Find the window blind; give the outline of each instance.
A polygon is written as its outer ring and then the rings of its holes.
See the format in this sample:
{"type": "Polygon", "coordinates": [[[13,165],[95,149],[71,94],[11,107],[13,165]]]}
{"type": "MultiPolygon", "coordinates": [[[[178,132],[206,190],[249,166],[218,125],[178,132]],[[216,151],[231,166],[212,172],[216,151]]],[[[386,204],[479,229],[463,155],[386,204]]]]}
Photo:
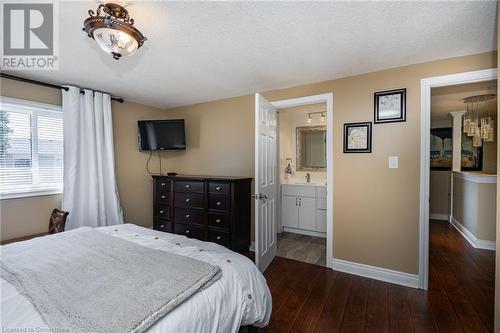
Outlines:
{"type": "Polygon", "coordinates": [[[47,193],[61,193],[63,184],[63,132],[62,113],[59,107],[30,102],[1,98],[0,107],[0,195],[4,197],[33,195],[47,193]]]}

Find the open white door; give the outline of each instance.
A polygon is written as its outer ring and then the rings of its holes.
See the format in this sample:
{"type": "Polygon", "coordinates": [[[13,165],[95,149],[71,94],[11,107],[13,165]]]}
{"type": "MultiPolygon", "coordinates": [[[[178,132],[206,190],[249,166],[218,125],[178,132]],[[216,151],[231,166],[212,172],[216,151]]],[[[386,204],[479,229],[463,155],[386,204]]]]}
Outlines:
{"type": "Polygon", "coordinates": [[[269,102],[259,94],[255,94],[256,139],[255,146],[255,228],[256,235],[255,240],[255,258],[257,267],[262,272],[266,269],[276,255],[277,250],[276,229],[277,215],[278,189],[279,183],[277,179],[278,175],[277,150],[278,152],[278,121],[276,108],[269,102]]]}

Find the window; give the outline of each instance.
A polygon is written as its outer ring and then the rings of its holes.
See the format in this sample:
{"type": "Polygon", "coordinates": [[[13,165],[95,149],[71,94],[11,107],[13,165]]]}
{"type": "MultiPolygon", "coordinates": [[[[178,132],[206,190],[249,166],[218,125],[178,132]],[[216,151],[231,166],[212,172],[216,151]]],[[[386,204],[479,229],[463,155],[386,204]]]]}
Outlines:
{"type": "Polygon", "coordinates": [[[7,198],[40,195],[46,194],[61,193],[63,184],[63,139],[62,112],[59,106],[43,104],[3,97],[0,97],[0,198],[7,198]]]}

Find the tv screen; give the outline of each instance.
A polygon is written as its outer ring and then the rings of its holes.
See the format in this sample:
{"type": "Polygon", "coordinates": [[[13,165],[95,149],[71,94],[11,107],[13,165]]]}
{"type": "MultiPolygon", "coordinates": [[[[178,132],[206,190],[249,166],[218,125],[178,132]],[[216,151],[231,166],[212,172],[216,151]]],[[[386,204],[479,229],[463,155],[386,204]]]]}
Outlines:
{"type": "Polygon", "coordinates": [[[184,119],[177,119],[175,120],[152,120],[138,121],[139,137],[139,148],[141,151],[162,150],[186,150],[184,119]]]}

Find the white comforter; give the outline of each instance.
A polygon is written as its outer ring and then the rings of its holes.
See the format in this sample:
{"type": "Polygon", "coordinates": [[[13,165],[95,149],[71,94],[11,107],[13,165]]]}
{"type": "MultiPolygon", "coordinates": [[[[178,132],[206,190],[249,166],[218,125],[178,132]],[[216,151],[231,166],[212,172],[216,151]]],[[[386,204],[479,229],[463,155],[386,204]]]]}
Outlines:
{"type": "MultiPolygon", "coordinates": [[[[109,234],[148,247],[191,257],[218,266],[222,269],[222,277],[208,288],[200,291],[165,316],[146,332],[151,333],[178,332],[237,332],[240,326],[251,325],[262,327],[268,324],[270,318],[272,306],[271,295],[264,278],[253,263],[247,258],[216,244],[190,239],[183,236],[160,232],[130,224],[116,225],[96,229],[109,234]]],[[[43,320],[31,303],[10,284],[1,278],[1,289],[0,325],[3,331],[21,329],[26,329],[41,332],[46,326],[43,320]]],[[[124,302],[129,301],[124,294],[124,302]]],[[[43,249],[40,249],[40,255],[43,255],[43,249]]]]}

